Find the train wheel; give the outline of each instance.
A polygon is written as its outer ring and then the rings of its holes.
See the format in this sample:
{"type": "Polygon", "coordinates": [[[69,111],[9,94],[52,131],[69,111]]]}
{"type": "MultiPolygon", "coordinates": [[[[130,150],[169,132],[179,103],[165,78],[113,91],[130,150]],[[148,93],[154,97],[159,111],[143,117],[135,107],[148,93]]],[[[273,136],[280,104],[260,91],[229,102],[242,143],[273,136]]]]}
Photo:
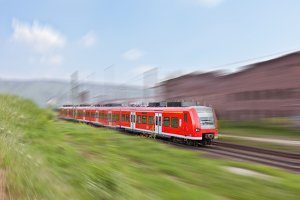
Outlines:
{"type": "Polygon", "coordinates": [[[176,142],[176,138],[175,137],[171,137],[170,140],[171,142],[175,143],[176,142]]]}
{"type": "Polygon", "coordinates": [[[190,146],[198,146],[198,141],[194,140],[187,140],[187,144],[190,146]]]}
{"type": "Polygon", "coordinates": [[[202,143],[202,146],[212,145],[212,140],[207,139],[203,139],[201,143],[202,143]]]}

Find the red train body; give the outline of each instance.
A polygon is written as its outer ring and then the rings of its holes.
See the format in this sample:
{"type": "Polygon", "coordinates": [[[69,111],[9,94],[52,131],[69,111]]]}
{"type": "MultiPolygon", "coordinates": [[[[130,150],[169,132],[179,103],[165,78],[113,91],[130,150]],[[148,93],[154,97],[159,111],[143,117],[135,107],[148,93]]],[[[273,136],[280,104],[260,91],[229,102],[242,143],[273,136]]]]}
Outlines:
{"type": "Polygon", "coordinates": [[[147,134],[155,134],[159,136],[167,137],[175,139],[181,139],[196,144],[200,143],[204,144],[211,144],[212,140],[218,138],[217,120],[214,112],[212,108],[203,106],[183,107],[92,107],[94,106],[86,107],[61,107],[59,115],[62,119],[67,119],[109,127],[124,129],[136,132],[139,132],[147,134]]]}

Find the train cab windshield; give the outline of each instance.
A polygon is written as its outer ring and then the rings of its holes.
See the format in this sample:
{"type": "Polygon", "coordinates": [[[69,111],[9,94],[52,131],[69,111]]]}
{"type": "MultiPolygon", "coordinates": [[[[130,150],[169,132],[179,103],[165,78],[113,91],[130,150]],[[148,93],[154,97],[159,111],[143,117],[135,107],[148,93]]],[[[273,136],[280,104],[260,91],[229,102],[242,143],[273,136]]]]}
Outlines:
{"type": "Polygon", "coordinates": [[[209,107],[199,106],[201,107],[196,107],[196,108],[198,115],[200,124],[202,129],[213,129],[215,128],[215,124],[214,119],[213,109],[209,107]]]}

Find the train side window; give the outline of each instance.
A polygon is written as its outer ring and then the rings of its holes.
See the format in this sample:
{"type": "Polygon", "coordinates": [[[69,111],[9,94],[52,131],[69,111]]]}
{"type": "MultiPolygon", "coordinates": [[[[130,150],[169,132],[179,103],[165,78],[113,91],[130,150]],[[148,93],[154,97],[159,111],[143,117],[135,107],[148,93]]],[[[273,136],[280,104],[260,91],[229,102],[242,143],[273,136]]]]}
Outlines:
{"type": "Polygon", "coordinates": [[[179,119],[176,117],[172,117],[171,120],[171,127],[174,128],[178,128],[179,123],[179,119]]]}
{"type": "Polygon", "coordinates": [[[122,122],[125,122],[125,114],[122,114],[121,117],[122,122]]]}
{"type": "Polygon", "coordinates": [[[155,117],[151,116],[148,118],[148,123],[149,125],[153,125],[154,123],[154,118],[155,117]]]}
{"type": "Polygon", "coordinates": [[[116,121],[119,122],[120,116],[119,114],[116,114],[116,121]]]}
{"type": "Polygon", "coordinates": [[[142,124],[147,124],[147,116],[142,116],[142,124]]]}
{"type": "Polygon", "coordinates": [[[126,117],[126,121],[125,119],[126,122],[130,122],[130,115],[128,114],[124,117],[126,117]]]}
{"type": "Polygon", "coordinates": [[[187,113],[184,113],[184,122],[187,122],[188,120],[188,118],[187,113]]]}
{"type": "Polygon", "coordinates": [[[158,117],[156,115],[155,120],[156,127],[158,124],[158,117]]]}
{"type": "Polygon", "coordinates": [[[139,115],[137,115],[137,123],[140,124],[141,122],[141,116],[139,115]]]}
{"type": "Polygon", "coordinates": [[[170,125],[170,118],[169,117],[165,117],[163,118],[164,122],[163,120],[163,124],[165,127],[169,127],[170,125]]]}

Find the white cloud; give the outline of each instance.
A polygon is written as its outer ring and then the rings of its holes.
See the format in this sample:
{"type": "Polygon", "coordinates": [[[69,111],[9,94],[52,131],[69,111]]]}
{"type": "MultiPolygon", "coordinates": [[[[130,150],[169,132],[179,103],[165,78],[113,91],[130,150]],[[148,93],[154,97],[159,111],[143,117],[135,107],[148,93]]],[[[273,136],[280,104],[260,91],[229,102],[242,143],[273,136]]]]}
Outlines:
{"type": "Polygon", "coordinates": [[[141,50],[134,48],[136,49],[131,49],[122,54],[122,57],[127,60],[131,61],[135,61],[140,59],[144,54],[141,50]]]}
{"type": "Polygon", "coordinates": [[[37,21],[35,21],[31,24],[24,23],[16,19],[13,19],[12,24],[13,31],[12,38],[13,41],[22,43],[28,46],[37,52],[42,53],[46,52],[53,49],[60,48],[64,47],[65,43],[66,43],[64,38],[60,33],[49,26],[47,25],[42,25],[37,21]]]}
{"type": "Polygon", "coordinates": [[[97,41],[97,39],[96,34],[92,31],[90,31],[87,33],[81,38],[80,43],[85,47],[90,47],[95,45],[97,41]]]}
{"type": "Polygon", "coordinates": [[[57,66],[62,64],[63,60],[63,56],[57,53],[57,50],[62,49],[65,45],[66,42],[64,37],[56,30],[47,25],[43,25],[36,21],[31,24],[25,23],[20,21],[16,19],[13,19],[12,24],[13,32],[11,37],[12,41],[18,43],[22,44],[31,49],[33,54],[30,56],[28,60],[30,64],[36,64],[40,65],[40,64],[48,66],[57,66]]]}
{"type": "Polygon", "coordinates": [[[222,3],[224,0],[191,0],[195,3],[199,5],[209,7],[213,7],[218,5],[222,3]]]}

